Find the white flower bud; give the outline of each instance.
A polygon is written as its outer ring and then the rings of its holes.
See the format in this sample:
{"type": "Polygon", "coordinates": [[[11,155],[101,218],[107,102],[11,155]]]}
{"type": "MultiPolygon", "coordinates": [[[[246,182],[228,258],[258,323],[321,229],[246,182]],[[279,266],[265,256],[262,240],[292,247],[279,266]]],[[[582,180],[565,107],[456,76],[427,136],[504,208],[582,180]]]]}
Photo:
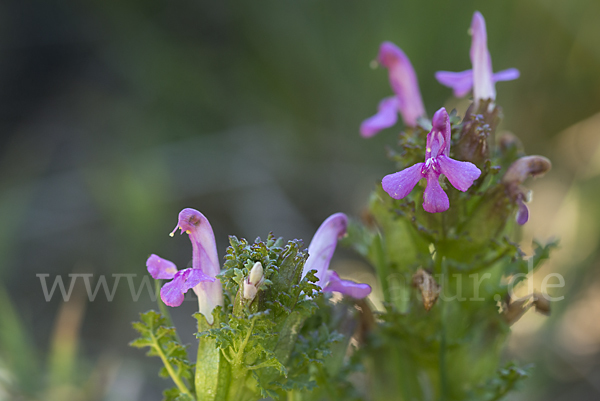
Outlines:
{"type": "Polygon", "coordinates": [[[252,300],[255,298],[258,291],[258,287],[261,285],[264,280],[264,273],[262,265],[260,262],[256,262],[252,268],[249,275],[243,282],[243,297],[247,300],[252,300]]]}
{"type": "Polygon", "coordinates": [[[261,263],[260,262],[256,262],[252,268],[249,275],[249,282],[255,285],[257,285],[263,278],[263,268],[261,263]]]}

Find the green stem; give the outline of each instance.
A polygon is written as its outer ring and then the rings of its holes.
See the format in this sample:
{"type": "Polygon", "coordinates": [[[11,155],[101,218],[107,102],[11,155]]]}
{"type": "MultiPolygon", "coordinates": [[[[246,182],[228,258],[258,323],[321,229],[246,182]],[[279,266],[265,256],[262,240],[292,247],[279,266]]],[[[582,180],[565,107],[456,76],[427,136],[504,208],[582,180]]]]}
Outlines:
{"type": "Polygon", "coordinates": [[[270,362],[263,362],[256,365],[246,366],[246,369],[249,370],[255,370],[260,369],[266,367],[274,367],[274,364],[270,362]]]}
{"type": "Polygon", "coordinates": [[[221,351],[222,356],[226,359],[229,364],[233,364],[233,359],[229,357],[225,351],[226,350],[221,349],[220,351],[221,351]]]}
{"type": "MultiPolygon", "coordinates": [[[[447,397],[448,391],[448,382],[446,368],[446,350],[447,346],[446,339],[446,324],[445,320],[446,316],[446,302],[441,299],[440,324],[440,337],[441,335],[440,344],[439,366],[440,374],[440,385],[441,389],[440,394],[440,401],[444,401],[447,397]]],[[[441,261],[442,275],[445,281],[448,273],[445,259],[438,255],[441,261]]]]}
{"type": "Polygon", "coordinates": [[[181,392],[193,398],[192,395],[187,387],[176,373],[160,346],[156,337],[155,337],[153,333],[151,335],[154,343],[154,347],[173,381],[181,392]]]}
{"type": "Polygon", "coordinates": [[[251,324],[250,329],[249,329],[247,334],[242,343],[236,354],[234,363],[237,364],[242,364],[243,353],[246,346],[253,331],[254,326],[255,322],[255,318],[253,318],[251,324]]]}
{"type": "Polygon", "coordinates": [[[442,233],[442,239],[445,240],[447,236],[446,220],[445,216],[446,217],[445,213],[440,213],[441,217],[442,233]]]}
{"type": "Polygon", "coordinates": [[[157,298],[156,301],[158,305],[160,313],[161,313],[166,320],[168,325],[168,326],[173,327],[173,323],[169,312],[167,307],[162,300],[160,296],[161,283],[161,279],[156,279],[154,280],[155,284],[155,293],[157,298]]]}
{"type": "Polygon", "coordinates": [[[373,253],[369,255],[369,258],[375,267],[377,272],[385,301],[390,303],[391,297],[388,280],[390,275],[383,247],[383,241],[382,234],[376,234],[373,240],[373,253]]]}
{"type": "Polygon", "coordinates": [[[249,369],[243,364],[244,351],[252,334],[256,319],[257,318],[252,318],[251,325],[242,343],[237,351],[228,359],[223,351],[224,356],[232,366],[232,379],[228,399],[237,401],[245,399],[248,395],[244,396],[244,391],[246,387],[246,377],[249,371],[249,369]]]}
{"type": "Polygon", "coordinates": [[[499,253],[498,255],[487,261],[476,263],[478,264],[472,264],[471,267],[464,269],[452,269],[453,272],[464,273],[462,274],[468,273],[472,273],[481,271],[491,267],[504,258],[510,254],[510,250],[507,249],[499,253]]]}

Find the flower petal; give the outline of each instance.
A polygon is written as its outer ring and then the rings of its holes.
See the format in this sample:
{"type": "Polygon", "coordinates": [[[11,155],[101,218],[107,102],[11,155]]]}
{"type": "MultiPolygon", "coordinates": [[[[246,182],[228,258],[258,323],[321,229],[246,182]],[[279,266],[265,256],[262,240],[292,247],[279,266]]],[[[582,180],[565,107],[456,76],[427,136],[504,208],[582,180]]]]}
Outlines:
{"type": "Polygon", "coordinates": [[[177,227],[188,234],[192,243],[193,251],[193,257],[192,264],[194,269],[201,269],[207,276],[214,277],[220,273],[220,267],[214,234],[211,226],[207,218],[201,213],[195,209],[185,208],[179,214],[178,225],[177,227]]]}
{"type": "Polygon", "coordinates": [[[493,74],[493,78],[494,82],[515,80],[515,79],[519,78],[520,74],[519,70],[515,68],[511,68],[504,70],[500,71],[493,74]]]}
{"type": "Polygon", "coordinates": [[[186,290],[194,287],[202,282],[215,282],[217,279],[206,275],[202,270],[198,269],[189,269],[189,273],[186,279],[186,290]]]}
{"type": "Polygon", "coordinates": [[[217,279],[205,275],[200,269],[187,268],[177,272],[177,273],[172,281],[164,285],[161,290],[161,298],[166,305],[171,306],[179,306],[183,301],[185,293],[191,288],[195,287],[203,282],[213,282],[217,279]]]}
{"type": "Polygon", "coordinates": [[[443,155],[442,155],[437,158],[438,165],[440,168],[440,172],[446,176],[451,184],[457,189],[461,191],[466,191],[481,174],[480,169],[470,162],[464,162],[455,160],[443,155]]]}
{"type": "Polygon", "coordinates": [[[451,136],[451,126],[449,117],[446,109],[441,107],[434,115],[432,119],[432,130],[428,135],[427,140],[426,159],[431,157],[435,158],[440,154],[444,154],[448,155],[450,150],[451,136]],[[439,132],[441,136],[437,134],[439,132]]]}
{"type": "Polygon", "coordinates": [[[393,174],[388,175],[383,178],[382,183],[383,188],[393,199],[401,199],[408,195],[419,181],[423,178],[422,169],[425,163],[418,163],[412,166],[393,174]]]}
{"type": "Polygon", "coordinates": [[[454,96],[458,98],[465,96],[469,93],[473,86],[473,70],[468,70],[460,72],[439,71],[435,73],[435,77],[439,83],[445,86],[452,88],[454,96]]]}
{"type": "Polygon", "coordinates": [[[496,94],[493,78],[493,73],[490,54],[487,45],[487,36],[485,20],[480,12],[476,11],[473,16],[470,31],[472,35],[472,43],[470,51],[470,56],[473,68],[473,90],[475,99],[491,99],[495,100],[496,94]]]}
{"type": "Polygon", "coordinates": [[[184,299],[184,295],[187,290],[188,289],[184,290],[185,284],[185,279],[182,275],[177,276],[171,281],[165,284],[161,289],[160,293],[162,301],[167,305],[173,307],[180,306],[184,299]]]}
{"type": "Polygon", "coordinates": [[[176,265],[172,262],[162,258],[154,254],[152,254],[147,260],[146,265],[148,271],[154,279],[169,279],[173,278],[178,271],[176,265]]]}
{"type": "Polygon", "coordinates": [[[427,186],[424,192],[423,199],[424,199],[423,206],[424,210],[431,213],[445,212],[449,207],[449,201],[448,197],[439,184],[439,174],[434,171],[430,171],[427,176],[427,186]]]}
{"type": "Polygon", "coordinates": [[[357,299],[361,299],[367,297],[371,292],[371,287],[367,284],[358,283],[348,280],[342,280],[336,272],[332,271],[328,271],[328,281],[326,285],[323,289],[324,292],[333,292],[331,291],[339,292],[357,299]]]}
{"type": "Polygon", "coordinates": [[[446,147],[444,138],[443,133],[434,128],[428,133],[427,137],[426,156],[425,155],[426,160],[434,159],[445,152],[446,147]]]}
{"type": "Polygon", "coordinates": [[[395,96],[383,99],[379,104],[377,114],[363,121],[360,128],[361,136],[367,138],[371,137],[383,129],[393,126],[397,122],[398,112],[398,101],[395,96]]]}
{"type": "Polygon", "coordinates": [[[223,305],[222,284],[217,278],[214,282],[207,281],[201,282],[196,286],[193,289],[198,298],[199,306],[199,312],[204,315],[207,320],[208,324],[212,325],[214,321],[212,313],[215,307],[223,305]]]}
{"type": "Polygon", "coordinates": [[[385,42],[381,44],[378,56],[378,62],[389,69],[389,77],[392,88],[396,94],[399,102],[399,109],[401,113],[405,124],[409,126],[416,126],[418,118],[426,114],[419,88],[416,74],[408,58],[401,49],[391,42],[385,42]]]}
{"type": "Polygon", "coordinates": [[[527,205],[520,199],[517,201],[518,207],[518,212],[517,210],[516,220],[519,225],[523,225],[527,222],[529,217],[529,213],[527,205]]]}
{"type": "Polygon", "coordinates": [[[318,271],[315,275],[320,281],[316,284],[322,287],[325,285],[324,279],[337,244],[338,240],[346,234],[347,226],[347,216],[342,213],[337,213],[328,217],[320,226],[313,237],[308,248],[309,256],[304,266],[302,277],[304,277],[309,271],[314,270],[318,271]]]}

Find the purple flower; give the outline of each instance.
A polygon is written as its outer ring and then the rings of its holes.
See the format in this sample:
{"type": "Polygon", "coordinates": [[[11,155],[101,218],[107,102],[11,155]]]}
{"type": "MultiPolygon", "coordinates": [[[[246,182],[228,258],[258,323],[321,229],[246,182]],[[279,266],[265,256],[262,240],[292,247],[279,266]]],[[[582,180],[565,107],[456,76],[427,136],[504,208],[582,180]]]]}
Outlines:
{"type": "Polygon", "coordinates": [[[371,137],[381,130],[393,126],[397,120],[397,113],[400,112],[406,125],[414,127],[417,123],[417,119],[425,114],[425,110],[420,93],[416,74],[409,60],[402,50],[390,42],[385,42],[381,44],[377,60],[378,62],[389,70],[389,75],[390,83],[396,96],[386,98],[381,101],[379,105],[377,114],[367,119],[361,125],[360,130],[362,137],[371,137]]]}
{"type": "Polygon", "coordinates": [[[194,209],[186,208],[180,212],[177,226],[170,235],[172,236],[178,228],[189,235],[192,245],[193,252],[192,267],[178,271],[175,264],[154,254],[149,257],[146,263],[149,272],[154,279],[173,279],[162,287],[160,294],[164,303],[172,307],[181,305],[185,294],[191,287],[198,297],[199,305],[199,312],[205,316],[210,325],[213,321],[212,312],[217,305],[223,305],[222,285],[215,277],[220,271],[215,239],[211,225],[203,214],[194,209]]]}
{"type": "Polygon", "coordinates": [[[371,287],[366,284],[362,284],[347,280],[342,279],[333,271],[328,270],[330,262],[336,247],[338,239],[342,238],[346,234],[347,224],[347,216],[342,213],[336,213],[327,218],[320,226],[312,239],[308,249],[309,256],[304,266],[303,273],[303,278],[310,270],[316,270],[315,276],[320,280],[316,283],[325,292],[335,291],[359,299],[367,297],[371,291],[371,287]]]}
{"type": "Polygon", "coordinates": [[[449,200],[439,183],[439,177],[442,173],[455,188],[463,192],[467,190],[480,175],[481,171],[472,163],[457,161],[449,157],[451,136],[451,128],[448,113],[442,108],[434,114],[432,121],[432,128],[427,137],[427,143],[425,159],[425,163],[418,163],[399,172],[385,176],[382,181],[383,188],[393,199],[401,199],[408,195],[419,181],[423,178],[427,178],[427,185],[423,195],[424,200],[423,207],[427,212],[434,213],[446,211],[449,207],[449,200]]]}
{"type": "Polygon", "coordinates": [[[472,36],[472,43],[470,51],[470,55],[472,66],[472,70],[457,72],[440,71],[435,74],[436,79],[443,85],[453,88],[454,95],[457,97],[463,97],[473,88],[474,101],[490,99],[495,100],[496,95],[495,82],[502,81],[507,81],[517,79],[520,75],[518,70],[513,68],[501,71],[494,74],[492,68],[491,57],[487,47],[487,37],[485,21],[481,13],[476,11],[473,16],[471,26],[469,31],[472,36]]]}
{"type": "Polygon", "coordinates": [[[529,211],[527,206],[525,203],[526,198],[524,194],[520,194],[522,195],[517,197],[516,201],[518,208],[516,216],[516,220],[519,225],[523,225],[528,221],[529,217],[529,211]]]}

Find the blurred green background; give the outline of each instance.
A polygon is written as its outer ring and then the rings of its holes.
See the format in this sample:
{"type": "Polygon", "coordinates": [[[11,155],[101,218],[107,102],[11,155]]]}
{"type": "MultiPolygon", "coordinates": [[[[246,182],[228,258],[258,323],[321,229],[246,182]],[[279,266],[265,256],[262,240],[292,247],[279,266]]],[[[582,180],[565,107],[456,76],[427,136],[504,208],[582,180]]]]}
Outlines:
{"type": "MultiPolygon", "coordinates": [[[[498,84],[498,102],[506,112],[502,127],[520,136],[528,153],[546,155],[554,161],[554,171],[529,186],[534,189],[531,217],[523,236],[524,250],[533,238],[562,237],[562,248],[542,272],[559,272],[566,277],[565,300],[556,304],[550,319],[529,313],[516,325],[506,356],[537,364],[535,375],[512,400],[596,400],[600,398],[600,205],[600,0],[408,1],[309,0],[299,1],[85,1],[5,0],[0,3],[0,400],[161,400],[160,390],[170,383],[155,377],[160,364],[126,345],[135,336],[129,322],[154,305],[145,292],[135,303],[124,277],[110,303],[102,293],[90,303],[80,280],[68,304],[57,294],[47,303],[37,274],[49,274],[48,284],[61,274],[69,285],[68,273],[94,273],[93,286],[99,276],[117,274],[138,274],[134,286],[139,287],[148,255],[154,252],[184,267],[191,257],[188,239],[168,237],[183,206],[198,208],[211,220],[222,256],[230,233],[252,239],[272,231],[281,236],[309,240],[322,219],[336,211],[359,215],[377,181],[395,168],[384,156],[384,144],[393,144],[400,125],[366,141],[357,134],[360,121],[374,113],[379,99],[391,95],[386,70],[369,68],[382,40],[392,40],[406,52],[415,67],[429,116],[439,107],[465,107],[432,78],[436,70],[459,71],[470,68],[468,27],[474,10],[480,10],[487,20],[489,44],[495,70],[516,67],[522,72],[519,81],[498,84]]],[[[193,298],[173,313],[185,341],[193,342],[193,298]]],[[[341,251],[335,260],[359,263],[349,251],[341,251]]]]}

